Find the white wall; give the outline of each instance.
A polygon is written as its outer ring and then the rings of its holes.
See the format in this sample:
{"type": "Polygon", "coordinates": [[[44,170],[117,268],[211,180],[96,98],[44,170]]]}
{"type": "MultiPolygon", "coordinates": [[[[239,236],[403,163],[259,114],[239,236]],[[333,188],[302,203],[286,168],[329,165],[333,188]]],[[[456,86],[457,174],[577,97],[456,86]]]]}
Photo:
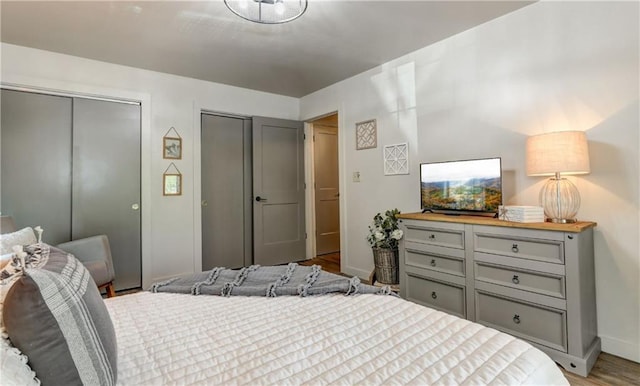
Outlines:
{"type": "Polygon", "coordinates": [[[289,119],[297,119],[299,115],[299,103],[298,99],[123,66],[2,43],[1,48],[1,84],[20,85],[31,88],[42,88],[67,92],[138,100],[142,101],[142,200],[143,286],[147,287],[155,280],[201,269],[200,217],[200,155],[199,146],[201,109],[251,116],[265,116],[289,119]],[[183,139],[183,158],[174,162],[183,174],[183,195],[178,197],[163,197],[162,192],[162,174],[171,161],[162,158],[162,138],[173,125],[183,139]]]}
{"type": "Polygon", "coordinates": [[[503,162],[506,204],[535,205],[544,179],[526,176],[524,150],[527,136],[551,131],[568,130],[585,130],[589,139],[592,173],[584,177],[573,178],[583,196],[579,218],[599,222],[595,234],[596,279],[599,334],[605,351],[640,362],[640,263],[639,52],[639,7],[637,2],[541,2],[529,6],[304,97],[301,101],[301,118],[307,119],[338,109],[340,121],[342,224],[346,235],[342,246],[345,272],[367,277],[373,266],[371,252],[365,240],[367,226],[376,212],[396,207],[405,212],[419,211],[419,162],[500,156],[503,162]],[[382,145],[409,142],[411,175],[406,176],[382,176],[382,145]],[[354,123],[376,117],[378,124],[378,148],[370,150],[355,151],[354,123]],[[362,183],[352,183],[351,174],[360,171],[362,183]]]}

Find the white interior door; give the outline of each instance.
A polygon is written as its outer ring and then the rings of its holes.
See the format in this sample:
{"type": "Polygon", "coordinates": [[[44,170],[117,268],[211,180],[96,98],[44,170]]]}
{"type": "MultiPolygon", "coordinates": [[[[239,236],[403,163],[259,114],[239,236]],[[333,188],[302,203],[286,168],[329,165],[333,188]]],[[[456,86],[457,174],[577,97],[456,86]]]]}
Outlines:
{"type": "Polygon", "coordinates": [[[321,255],[338,252],[340,248],[340,225],[339,210],[338,145],[337,127],[333,127],[317,124],[313,124],[313,143],[315,204],[316,255],[321,255]]]}
{"type": "Polygon", "coordinates": [[[304,131],[302,122],[269,118],[253,117],[253,190],[254,236],[254,263],[262,265],[275,265],[305,259],[305,197],[304,174],[304,131]]]}

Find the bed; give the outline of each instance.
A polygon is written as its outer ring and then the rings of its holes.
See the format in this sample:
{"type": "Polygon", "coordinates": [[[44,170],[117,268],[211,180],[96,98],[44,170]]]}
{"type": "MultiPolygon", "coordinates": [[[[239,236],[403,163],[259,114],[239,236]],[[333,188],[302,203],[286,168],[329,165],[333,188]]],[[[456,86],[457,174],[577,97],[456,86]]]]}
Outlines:
{"type": "MultiPolygon", "coordinates": [[[[78,369],[86,365],[87,358],[110,359],[113,373],[104,376],[94,371],[93,376],[63,383],[138,385],[322,385],[326,384],[347,385],[486,385],[568,385],[557,365],[546,354],[517,338],[460,318],[406,301],[396,296],[348,291],[350,296],[337,293],[318,296],[220,296],[143,292],[102,300],[87,272],[73,256],[46,247],[39,267],[30,269],[13,287],[5,300],[4,315],[10,338],[26,349],[33,343],[35,334],[40,335],[35,346],[50,345],[44,352],[47,362],[60,361],[66,353],[54,354],[52,350],[67,345],[78,369]],[[47,321],[49,310],[38,305],[23,305],[24,298],[14,295],[31,280],[43,288],[42,277],[54,284],[41,292],[50,294],[61,303],[70,300],[81,305],[63,305],[65,309],[81,309],[73,318],[73,325],[97,325],[89,335],[93,344],[98,334],[107,348],[98,354],[86,348],[91,345],[76,346],[88,351],[80,356],[67,326],[62,328],[62,319],[47,321]],[[59,328],[64,331],[54,338],[41,328],[47,324],[59,328]],[[21,339],[17,331],[30,323],[31,331],[21,339]],[[21,311],[27,316],[18,322],[14,320],[21,311]],[[45,313],[38,314],[34,307],[41,307],[45,313]]],[[[57,375],[70,359],[34,375],[43,376],[57,375]]],[[[39,358],[33,352],[29,364],[39,358]]]]}
{"type": "Polygon", "coordinates": [[[369,295],[345,296],[341,294],[310,297],[225,297],[143,292],[105,300],[115,327],[118,344],[118,385],[265,384],[292,385],[304,384],[385,385],[525,384],[536,385],[568,384],[555,363],[539,350],[519,339],[459,318],[391,296],[369,295]]]}

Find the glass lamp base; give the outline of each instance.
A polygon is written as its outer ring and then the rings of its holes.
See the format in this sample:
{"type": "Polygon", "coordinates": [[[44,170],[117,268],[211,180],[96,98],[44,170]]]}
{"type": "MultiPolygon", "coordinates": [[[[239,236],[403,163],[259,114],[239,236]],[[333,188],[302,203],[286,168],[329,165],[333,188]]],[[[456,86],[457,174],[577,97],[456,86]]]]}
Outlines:
{"type": "Polygon", "coordinates": [[[556,175],[556,177],[549,179],[540,192],[539,198],[540,204],[544,209],[545,216],[549,222],[558,223],[575,223],[577,214],[580,204],[580,195],[575,185],[565,178],[556,175]]]}
{"type": "Polygon", "coordinates": [[[570,223],[576,223],[578,220],[574,218],[575,219],[558,219],[548,218],[547,217],[546,222],[559,223],[565,224],[570,223]]]}

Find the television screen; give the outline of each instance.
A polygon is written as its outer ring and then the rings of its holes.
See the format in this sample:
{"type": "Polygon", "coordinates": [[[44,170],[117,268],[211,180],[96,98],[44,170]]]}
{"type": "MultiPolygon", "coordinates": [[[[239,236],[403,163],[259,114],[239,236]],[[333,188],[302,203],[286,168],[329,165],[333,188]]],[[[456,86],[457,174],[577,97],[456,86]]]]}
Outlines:
{"type": "Polygon", "coordinates": [[[489,159],[466,160],[431,163],[423,163],[420,168],[421,176],[421,197],[423,210],[440,211],[458,211],[498,213],[498,206],[502,204],[502,187],[501,158],[491,158],[489,159]]]}

